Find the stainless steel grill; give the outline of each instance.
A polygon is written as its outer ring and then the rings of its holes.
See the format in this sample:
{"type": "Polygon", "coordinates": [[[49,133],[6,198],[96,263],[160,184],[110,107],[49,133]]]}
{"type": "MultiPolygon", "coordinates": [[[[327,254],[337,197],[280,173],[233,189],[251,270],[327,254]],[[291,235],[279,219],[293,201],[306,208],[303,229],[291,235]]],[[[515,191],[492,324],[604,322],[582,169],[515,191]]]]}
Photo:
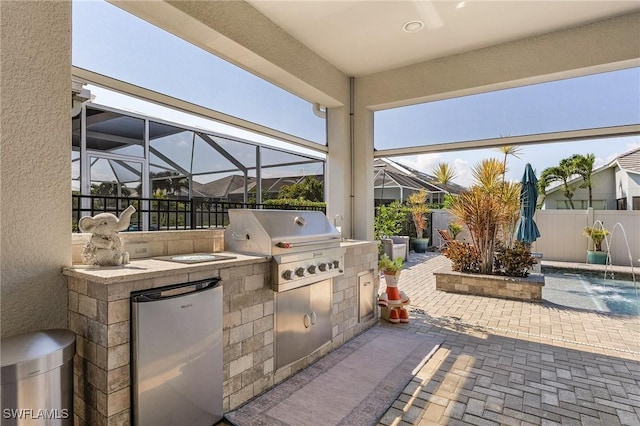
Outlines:
{"type": "Polygon", "coordinates": [[[275,339],[275,365],[278,369],[304,358],[331,340],[332,278],[343,274],[344,256],[345,250],[340,247],[341,235],[322,212],[312,211],[258,210],[229,210],[230,223],[225,232],[225,250],[247,254],[272,256],[271,286],[275,292],[275,314],[274,319],[275,339]]]}
{"type": "Polygon", "coordinates": [[[229,213],[230,224],[225,231],[225,250],[247,254],[272,256],[272,285],[274,290],[278,292],[292,289],[343,274],[344,249],[340,247],[341,235],[322,212],[313,211],[231,209],[229,213]]]}

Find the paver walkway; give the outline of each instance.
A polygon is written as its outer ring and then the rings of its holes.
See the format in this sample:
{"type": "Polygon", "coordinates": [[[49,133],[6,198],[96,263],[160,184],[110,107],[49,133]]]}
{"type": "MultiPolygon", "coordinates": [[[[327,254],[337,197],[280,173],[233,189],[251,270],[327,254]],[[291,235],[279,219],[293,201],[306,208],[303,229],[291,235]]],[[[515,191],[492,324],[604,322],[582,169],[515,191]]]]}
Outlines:
{"type": "Polygon", "coordinates": [[[399,287],[411,297],[410,324],[384,326],[412,328],[415,332],[442,335],[445,340],[438,352],[426,364],[382,418],[379,425],[544,425],[640,425],[640,319],[636,317],[619,317],[577,310],[543,303],[539,304],[446,293],[435,290],[433,271],[450,262],[441,255],[431,253],[426,255],[413,254],[409,265],[402,273],[399,287]]]}

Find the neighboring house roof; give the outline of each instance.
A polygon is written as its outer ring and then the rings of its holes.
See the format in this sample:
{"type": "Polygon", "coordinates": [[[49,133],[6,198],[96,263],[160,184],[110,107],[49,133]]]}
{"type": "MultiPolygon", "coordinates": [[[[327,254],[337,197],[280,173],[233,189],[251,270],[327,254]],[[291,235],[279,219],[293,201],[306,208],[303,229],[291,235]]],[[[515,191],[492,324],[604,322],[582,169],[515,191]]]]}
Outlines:
{"type": "Polygon", "coordinates": [[[206,197],[215,198],[227,198],[228,194],[237,191],[239,188],[243,193],[244,189],[244,176],[238,175],[232,175],[212,181],[205,184],[201,184],[196,182],[193,183],[193,190],[196,191],[206,197]]]}
{"type": "Polygon", "coordinates": [[[386,159],[379,158],[374,160],[374,169],[377,170],[383,169],[390,176],[397,180],[399,185],[409,188],[418,189],[423,188],[430,192],[439,192],[455,194],[459,194],[467,190],[465,187],[452,183],[445,185],[440,184],[434,176],[418,171],[400,163],[386,159]]]}
{"type": "Polygon", "coordinates": [[[414,177],[402,174],[396,171],[382,169],[383,173],[377,174],[375,181],[375,187],[382,187],[386,186],[391,187],[394,183],[401,187],[418,190],[423,189],[423,188],[431,192],[443,192],[438,188],[436,188],[421,180],[414,177]]]}
{"type": "Polygon", "coordinates": [[[614,160],[620,168],[626,171],[634,173],[640,174],[640,148],[638,148],[626,153],[619,156],[614,160]]]}

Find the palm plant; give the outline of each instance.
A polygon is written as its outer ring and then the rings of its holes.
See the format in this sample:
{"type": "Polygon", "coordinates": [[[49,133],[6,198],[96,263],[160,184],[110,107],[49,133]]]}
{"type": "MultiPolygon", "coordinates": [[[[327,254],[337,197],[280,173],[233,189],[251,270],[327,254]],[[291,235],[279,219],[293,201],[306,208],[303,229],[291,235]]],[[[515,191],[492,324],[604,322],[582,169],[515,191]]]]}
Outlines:
{"type": "Polygon", "coordinates": [[[558,166],[548,167],[543,171],[539,180],[539,192],[545,194],[547,186],[554,182],[561,182],[564,196],[568,199],[571,209],[574,209],[574,204],[572,199],[574,195],[575,189],[571,187],[568,182],[571,178],[571,177],[577,173],[575,168],[574,163],[571,159],[563,159],[558,166]]]}
{"type": "Polygon", "coordinates": [[[503,166],[502,181],[505,182],[507,167],[507,160],[509,155],[510,155],[516,158],[520,158],[520,154],[522,153],[522,149],[516,145],[505,145],[498,148],[504,154],[503,162],[503,166]]]}
{"type": "Polygon", "coordinates": [[[594,246],[595,251],[602,251],[602,243],[605,239],[608,234],[609,236],[609,231],[603,228],[591,227],[584,227],[583,234],[591,240],[594,246]]]}
{"type": "Polygon", "coordinates": [[[469,231],[473,245],[480,255],[479,272],[485,274],[493,273],[494,254],[499,235],[505,226],[511,222],[519,209],[519,197],[513,197],[515,184],[505,184],[501,178],[504,170],[503,163],[495,159],[487,159],[475,165],[473,169],[473,173],[476,183],[466,192],[460,195],[453,204],[451,212],[466,225],[469,231]]]}
{"type": "Polygon", "coordinates": [[[462,225],[460,223],[453,221],[455,222],[450,222],[448,225],[448,229],[451,235],[454,240],[456,239],[457,235],[461,233],[463,229],[462,225]]]}
{"type": "Polygon", "coordinates": [[[442,162],[437,164],[433,171],[433,174],[436,179],[436,182],[441,184],[445,186],[452,182],[457,176],[457,172],[454,167],[447,163],[442,162]]]}
{"type": "Polygon", "coordinates": [[[409,210],[412,216],[416,230],[417,238],[423,238],[423,233],[427,226],[427,219],[426,214],[430,211],[426,203],[427,193],[425,189],[421,189],[421,190],[410,195],[407,200],[409,206],[409,210]]]}
{"type": "Polygon", "coordinates": [[[583,180],[583,184],[579,186],[588,189],[588,207],[592,207],[592,176],[594,168],[595,159],[595,155],[592,153],[586,155],[576,154],[569,158],[572,163],[575,173],[581,176],[583,180]]]}
{"type": "Polygon", "coordinates": [[[502,200],[505,211],[505,220],[501,227],[501,237],[508,248],[513,247],[515,231],[521,214],[520,209],[520,195],[521,185],[516,182],[505,182],[503,185],[502,200]]]}

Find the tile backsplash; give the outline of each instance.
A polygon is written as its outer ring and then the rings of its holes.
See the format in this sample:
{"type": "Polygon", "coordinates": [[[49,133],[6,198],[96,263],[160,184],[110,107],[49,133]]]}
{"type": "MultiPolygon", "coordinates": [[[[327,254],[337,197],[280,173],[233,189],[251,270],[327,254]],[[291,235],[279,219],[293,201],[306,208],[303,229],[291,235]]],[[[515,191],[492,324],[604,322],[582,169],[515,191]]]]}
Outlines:
{"type": "MultiPolygon", "coordinates": [[[[202,229],[197,230],[156,231],[144,232],[124,232],[119,234],[125,248],[130,254],[130,259],[205,252],[220,252],[224,250],[224,229],[202,229]]],[[[87,233],[73,233],[72,238],[72,264],[82,264],[81,253],[91,234],[87,233]]]]}

